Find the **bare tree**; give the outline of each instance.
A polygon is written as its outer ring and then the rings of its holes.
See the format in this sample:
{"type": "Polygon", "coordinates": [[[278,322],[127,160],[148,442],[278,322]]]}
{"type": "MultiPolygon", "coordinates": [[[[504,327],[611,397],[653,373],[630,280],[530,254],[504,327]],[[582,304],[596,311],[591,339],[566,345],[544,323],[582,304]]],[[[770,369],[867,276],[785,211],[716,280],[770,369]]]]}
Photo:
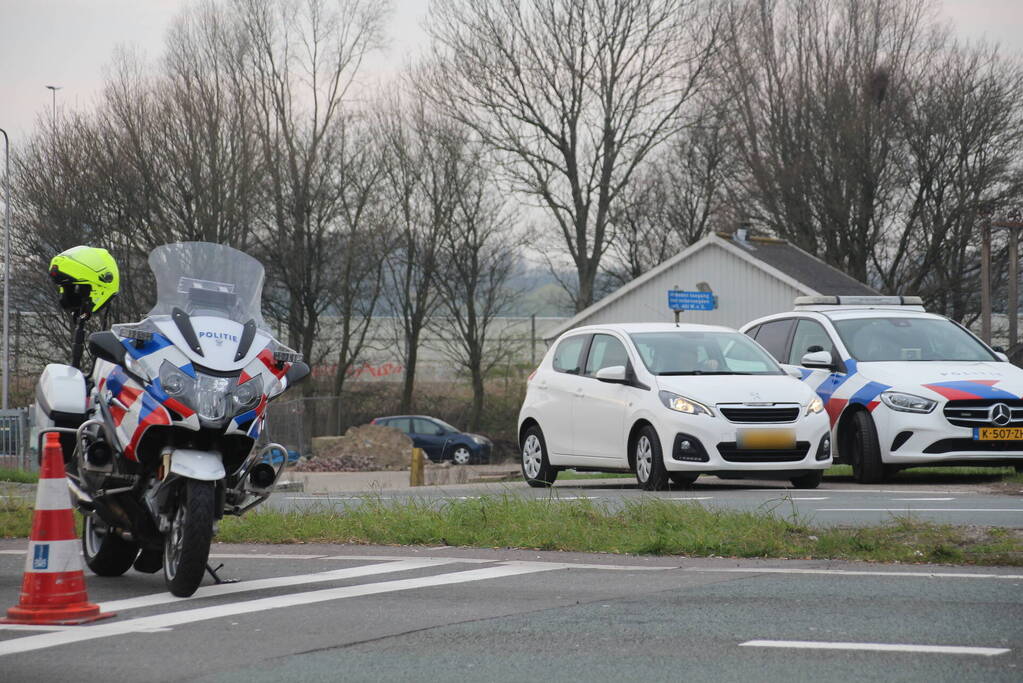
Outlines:
{"type": "Polygon", "coordinates": [[[441,263],[441,245],[455,213],[457,196],[460,190],[457,159],[461,152],[461,140],[448,134],[444,124],[421,104],[407,105],[396,99],[382,116],[381,135],[385,141],[387,158],[385,169],[389,205],[396,234],[386,271],[388,303],[398,318],[400,335],[398,346],[405,368],[400,410],[407,412],[411,409],[422,334],[439,303],[439,291],[436,285],[439,269],[447,264],[441,263]]]}
{"type": "Polygon", "coordinates": [[[348,371],[364,351],[371,326],[379,307],[387,258],[394,236],[388,221],[384,183],[385,169],[382,146],[374,137],[374,130],[363,121],[352,121],[346,128],[341,143],[336,181],[341,190],[339,202],[339,225],[335,233],[338,241],[335,287],[331,293],[331,311],[337,323],[328,335],[336,356],[334,395],[341,396],[348,371]]]}
{"type": "Polygon", "coordinates": [[[578,311],[593,303],[595,280],[610,239],[609,221],[615,205],[637,167],[658,144],[681,128],[683,106],[700,84],[718,40],[717,28],[698,0],[440,0],[431,6],[427,27],[433,39],[433,63],[419,76],[424,94],[451,117],[471,127],[483,142],[505,157],[508,176],[515,188],[539,202],[557,227],[558,239],[575,264],[578,282],[572,294],[578,311]]]}
{"type": "Polygon", "coordinates": [[[696,117],[699,123],[675,136],[648,161],[621,195],[621,201],[611,215],[613,231],[609,249],[610,260],[604,268],[612,285],[623,285],[699,240],[717,225],[723,224],[731,206],[725,185],[735,173],[735,158],[730,152],[729,133],[715,107],[708,106],[696,117]]]}
{"type": "Polygon", "coordinates": [[[508,208],[508,203],[494,182],[491,165],[481,146],[466,141],[459,163],[460,190],[450,228],[444,235],[442,259],[446,266],[444,276],[436,279],[444,314],[433,317],[432,325],[448,357],[469,374],[473,395],[468,429],[479,429],[485,401],[485,381],[497,365],[507,359],[517,343],[501,335],[494,323],[514,305],[519,293],[511,286],[524,242],[523,232],[515,227],[516,214],[508,208]]]}
{"type": "Polygon", "coordinates": [[[253,53],[242,75],[252,95],[261,160],[267,172],[264,190],[269,211],[260,223],[261,247],[274,257],[267,263],[277,286],[276,316],[285,321],[289,343],[313,361],[314,346],[322,317],[332,303],[331,292],[335,290],[339,247],[334,232],[338,222],[343,192],[334,179],[345,125],[344,110],[347,94],[366,54],[380,45],[387,4],[368,0],[344,0],[334,3],[323,0],[234,0],[235,12],[253,53]]]}

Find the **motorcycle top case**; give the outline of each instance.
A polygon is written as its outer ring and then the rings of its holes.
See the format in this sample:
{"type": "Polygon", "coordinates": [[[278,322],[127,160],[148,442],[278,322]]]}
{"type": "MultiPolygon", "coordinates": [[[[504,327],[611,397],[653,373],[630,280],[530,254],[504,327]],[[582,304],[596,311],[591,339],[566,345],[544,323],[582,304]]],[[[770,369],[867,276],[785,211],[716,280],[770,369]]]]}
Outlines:
{"type": "Polygon", "coordinates": [[[51,425],[76,427],[85,421],[87,409],[87,397],[85,377],[81,371],[71,366],[62,364],[47,364],[38,381],[36,392],[36,402],[38,410],[51,425]]]}

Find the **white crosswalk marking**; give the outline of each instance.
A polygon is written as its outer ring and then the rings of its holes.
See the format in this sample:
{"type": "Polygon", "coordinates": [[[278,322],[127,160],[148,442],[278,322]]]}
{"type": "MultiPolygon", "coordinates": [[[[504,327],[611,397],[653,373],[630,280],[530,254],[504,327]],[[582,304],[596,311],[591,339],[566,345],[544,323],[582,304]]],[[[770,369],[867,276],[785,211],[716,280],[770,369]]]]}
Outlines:
{"type": "Polygon", "coordinates": [[[151,629],[162,629],[189,623],[276,609],[377,594],[477,581],[559,569],[558,565],[542,563],[508,562],[500,566],[476,569],[424,577],[318,590],[205,607],[119,621],[80,627],[76,630],[56,632],[24,637],[0,642],[0,656],[27,652],[108,637],[132,634],[151,629]]]}
{"type": "Polygon", "coordinates": [[[291,586],[397,572],[455,563],[458,559],[424,559],[381,563],[301,575],[285,576],[234,583],[228,583],[202,587],[192,596],[187,598],[176,597],[166,592],[100,603],[101,612],[121,611],[152,606],[264,589],[291,586]]]}

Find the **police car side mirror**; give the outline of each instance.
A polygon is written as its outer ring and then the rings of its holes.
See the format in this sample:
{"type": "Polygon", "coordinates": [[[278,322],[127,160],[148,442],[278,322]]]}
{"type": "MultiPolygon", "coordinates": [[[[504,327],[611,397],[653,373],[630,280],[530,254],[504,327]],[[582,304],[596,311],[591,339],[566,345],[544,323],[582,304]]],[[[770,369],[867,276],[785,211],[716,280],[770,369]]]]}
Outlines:
{"type": "Polygon", "coordinates": [[[995,355],[1003,362],[1010,362],[1010,361],[1007,355],[1003,352],[996,349],[995,351],[995,355]]]}
{"type": "Polygon", "coordinates": [[[804,354],[801,360],[801,365],[808,368],[819,369],[826,369],[830,370],[835,368],[830,352],[823,351],[815,351],[804,354]]]}

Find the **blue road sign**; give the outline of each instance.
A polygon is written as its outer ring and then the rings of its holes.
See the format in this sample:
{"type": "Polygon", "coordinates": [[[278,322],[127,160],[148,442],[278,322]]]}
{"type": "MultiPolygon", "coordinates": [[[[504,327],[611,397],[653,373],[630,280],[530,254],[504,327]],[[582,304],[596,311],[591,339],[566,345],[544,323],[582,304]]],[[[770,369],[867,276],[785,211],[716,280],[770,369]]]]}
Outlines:
{"type": "Polygon", "coordinates": [[[691,291],[677,290],[668,290],[668,305],[671,310],[714,310],[716,307],[716,298],[712,292],[691,291]]]}

